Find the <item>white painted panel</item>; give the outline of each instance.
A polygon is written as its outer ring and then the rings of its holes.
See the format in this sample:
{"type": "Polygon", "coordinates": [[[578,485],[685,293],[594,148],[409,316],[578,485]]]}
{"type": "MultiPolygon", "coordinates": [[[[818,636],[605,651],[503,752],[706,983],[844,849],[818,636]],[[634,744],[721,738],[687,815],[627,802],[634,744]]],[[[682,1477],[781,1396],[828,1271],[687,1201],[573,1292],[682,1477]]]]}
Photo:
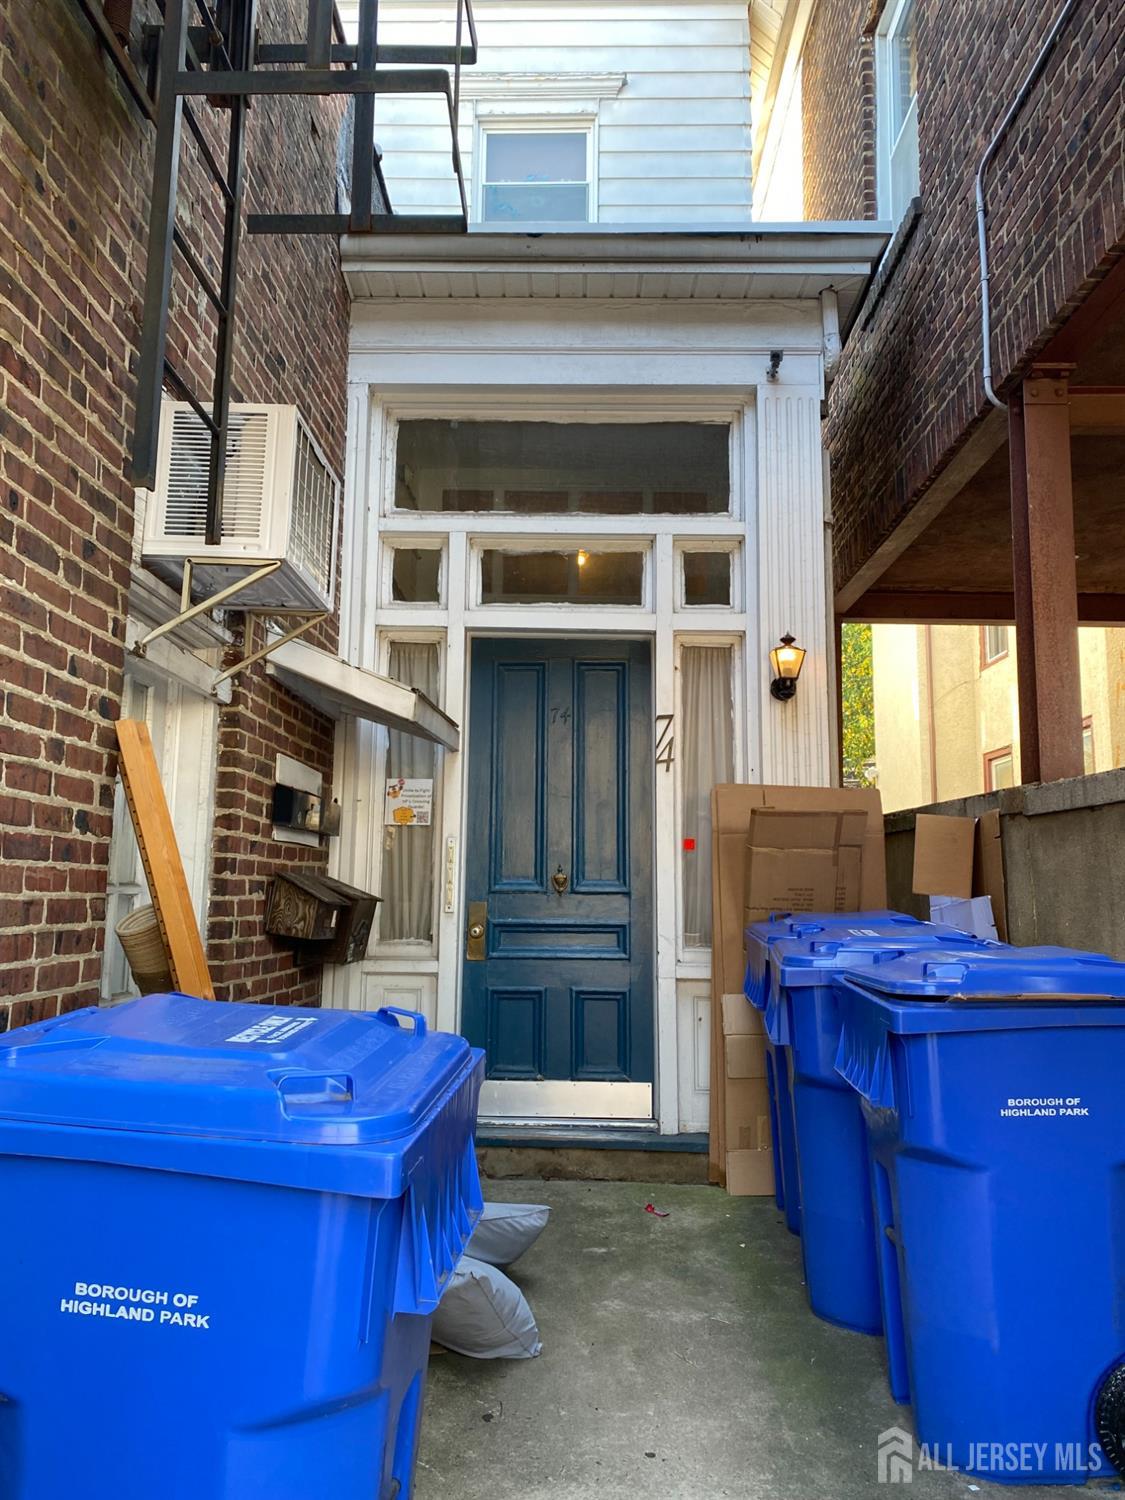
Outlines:
{"type": "Polygon", "coordinates": [[[392,1006],[422,1013],[430,1027],[436,1025],[437,974],[412,972],[390,973],[376,971],[368,964],[357,966],[360,970],[360,984],[354,1000],[347,1008],[373,1011],[385,1006],[392,1006]]]}
{"type": "MultiPolygon", "coordinates": [[[[696,153],[685,149],[667,152],[630,148],[606,153],[604,147],[605,134],[603,130],[603,149],[601,173],[601,196],[603,200],[607,183],[617,180],[641,179],[647,181],[664,178],[667,182],[682,180],[697,180],[691,170],[696,153]]],[[[749,151],[738,149],[712,152],[711,175],[712,180],[734,179],[738,182],[749,182],[749,151]]],[[[728,181],[722,181],[723,190],[728,190],[732,184],[728,181]]]]}
{"type": "Polygon", "coordinates": [[[710,1050],[710,1018],[711,1012],[710,983],[709,979],[677,980],[677,1019],[679,1066],[679,1129],[685,1133],[709,1130],[710,1050]]]}
{"type": "MultiPolygon", "coordinates": [[[[601,120],[600,133],[602,175],[612,171],[618,155],[645,151],[664,158],[671,163],[671,169],[685,155],[697,160],[704,153],[742,152],[750,147],[751,133],[749,124],[718,127],[706,122],[695,122],[689,117],[674,125],[633,122],[622,110],[615,120],[601,120]]],[[[661,166],[662,171],[670,170],[668,166],[661,166]]]]}
{"type": "Polygon", "coordinates": [[[641,175],[615,178],[602,183],[599,191],[603,220],[616,217],[609,211],[619,206],[628,207],[654,208],[673,206],[721,206],[732,201],[750,202],[750,183],[748,173],[742,181],[730,179],[657,177],[641,175]]]}
{"type": "Polygon", "coordinates": [[[760,385],[757,398],[759,418],[759,619],[764,653],[787,631],[808,651],[795,698],[784,704],[770,698],[767,670],[762,672],[760,702],[763,730],[764,780],[783,785],[828,785],[833,783],[829,714],[824,711],[830,700],[828,651],[829,645],[823,474],[819,389],[779,386],[760,385]]]}

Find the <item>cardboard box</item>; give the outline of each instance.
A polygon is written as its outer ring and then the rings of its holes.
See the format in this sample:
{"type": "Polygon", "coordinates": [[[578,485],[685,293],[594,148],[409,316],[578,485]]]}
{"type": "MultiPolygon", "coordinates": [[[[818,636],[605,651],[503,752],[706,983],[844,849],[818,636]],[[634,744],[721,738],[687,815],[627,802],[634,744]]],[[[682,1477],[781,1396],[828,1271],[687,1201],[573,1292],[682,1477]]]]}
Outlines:
{"type": "Polygon", "coordinates": [[[948,896],[967,899],[973,895],[973,874],[976,828],[976,818],[918,813],[916,818],[912,890],[915,894],[948,896]]]}
{"type": "Polygon", "coordinates": [[[744,926],[767,918],[773,912],[851,911],[859,909],[863,851],[868,817],[866,810],[847,812],[757,809],[752,812],[746,851],[744,926]]]}
{"type": "Polygon", "coordinates": [[[973,896],[989,896],[998,939],[1003,942],[1009,941],[1006,914],[1006,893],[999,809],[992,809],[977,819],[973,882],[973,896]]]}
{"type": "Polygon", "coordinates": [[[726,1151],[770,1150],[769,1097],[766,1076],[766,1041],[761,1014],[748,1002],[742,993],[722,996],[723,1043],[722,1093],[723,1097],[723,1132],[726,1151]]]}
{"type": "Polygon", "coordinates": [[[785,812],[865,813],[866,821],[862,850],[859,895],[856,909],[881,909],[886,907],[886,881],[881,800],[876,788],[804,788],[725,784],[715,786],[712,795],[712,994],[718,996],[741,990],[746,976],[744,951],[746,848],[752,815],[757,808],[785,812]]]}
{"type": "MultiPolygon", "coordinates": [[[[886,907],[886,881],[881,800],[877,788],[803,788],[721,783],[712,791],[712,999],[711,1051],[711,1084],[709,1178],[718,1184],[725,1180],[728,1154],[724,1032],[721,997],[742,992],[745,975],[746,849],[752,814],[757,810],[805,813],[863,813],[866,818],[861,860],[857,909],[881,909],[886,907]]],[[[757,1180],[769,1182],[757,1190],[772,1192],[772,1166],[763,1176],[760,1159],[754,1169],[757,1180]]],[[[740,1181],[751,1175],[749,1164],[739,1164],[740,1181]]]]}
{"type": "Polygon", "coordinates": [[[968,898],[930,896],[930,920],[952,926],[981,938],[996,940],[998,936],[990,897],[985,894],[968,898]]]}
{"type": "Polygon", "coordinates": [[[768,1149],[760,1150],[747,1149],[728,1152],[725,1159],[725,1179],[728,1194],[734,1196],[773,1196],[775,1188],[772,1152],[768,1149]]]}
{"type": "MultiPolygon", "coordinates": [[[[999,810],[991,809],[978,818],[949,815],[918,814],[916,818],[913,887],[915,894],[953,898],[967,902],[989,897],[996,934],[1001,941],[1007,941],[1006,894],[999,810]]],[[[948,912],[940,920],[953,921],[948,912]]],[[[954,922],[954,926],[972,923],[954,922]]]]}

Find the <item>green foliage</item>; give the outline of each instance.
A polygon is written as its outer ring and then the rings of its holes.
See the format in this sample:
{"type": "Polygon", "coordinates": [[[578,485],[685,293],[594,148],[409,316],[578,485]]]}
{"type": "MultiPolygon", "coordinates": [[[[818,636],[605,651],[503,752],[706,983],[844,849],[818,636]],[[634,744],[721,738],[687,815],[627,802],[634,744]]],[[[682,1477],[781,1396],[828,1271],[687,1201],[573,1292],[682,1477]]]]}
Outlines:
{"type": "Polygon", "coordinates": [[[845,783],[863,786],[874,785],[872,770],[875,757],[875,739],[871,625],[858,623],[845,623],[842,627],[842,677],[841,686],[843,710],[843,772],[845,783]]]}

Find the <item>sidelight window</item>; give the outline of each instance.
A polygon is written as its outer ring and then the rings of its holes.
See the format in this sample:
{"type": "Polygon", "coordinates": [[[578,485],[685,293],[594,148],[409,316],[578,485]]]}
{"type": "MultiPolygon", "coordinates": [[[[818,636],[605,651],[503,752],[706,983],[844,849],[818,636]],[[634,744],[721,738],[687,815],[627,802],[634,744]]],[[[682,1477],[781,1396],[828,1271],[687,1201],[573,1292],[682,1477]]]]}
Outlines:
{"type": "Polygon", "coordinates": [[[680,655],[680,706],[679,737],[681,745],[682,923],[683,941],[686,948],[709,948],[711,941],[711,867],[712,849],[711,792],[715,785],[734,781],[733,688],[733,648],[729,645],[684,645],[680,655]]]}

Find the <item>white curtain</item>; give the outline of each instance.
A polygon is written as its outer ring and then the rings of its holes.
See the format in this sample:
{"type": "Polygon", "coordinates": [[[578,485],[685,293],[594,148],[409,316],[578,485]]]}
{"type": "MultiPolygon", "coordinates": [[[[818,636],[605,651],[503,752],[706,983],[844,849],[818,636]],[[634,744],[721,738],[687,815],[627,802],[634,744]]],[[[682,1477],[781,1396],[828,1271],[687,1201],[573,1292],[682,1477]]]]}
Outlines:
{"type": "Polygon", "coordinates": [[[711,873],[712,839],[710,804],[712,786],[734,780],[731,647],[685,646],[681,653],[681,747],[682,832],[685,843],[681,855],[683,875],[683,930],[685,946],[708,947],[711,941],[711,873]]]}
{"type": "MultiPolygon", "coordinates": [[[[385,827],[379,919],[381,940],[432,942],[434,893],[434,827],[430,826],[385,827]]],[[[421,691],[436,704],[439,690],[439,664],[437,644],[397,642],[390,646],[388,676],[421,691]]],[[[389,731],[386,777],[431,778],[436,777],[436,748],[431,742],[396,731],[389,731]]],[[[435,796],[432,815],[437,815],[437,800],[435,796]]]]}

